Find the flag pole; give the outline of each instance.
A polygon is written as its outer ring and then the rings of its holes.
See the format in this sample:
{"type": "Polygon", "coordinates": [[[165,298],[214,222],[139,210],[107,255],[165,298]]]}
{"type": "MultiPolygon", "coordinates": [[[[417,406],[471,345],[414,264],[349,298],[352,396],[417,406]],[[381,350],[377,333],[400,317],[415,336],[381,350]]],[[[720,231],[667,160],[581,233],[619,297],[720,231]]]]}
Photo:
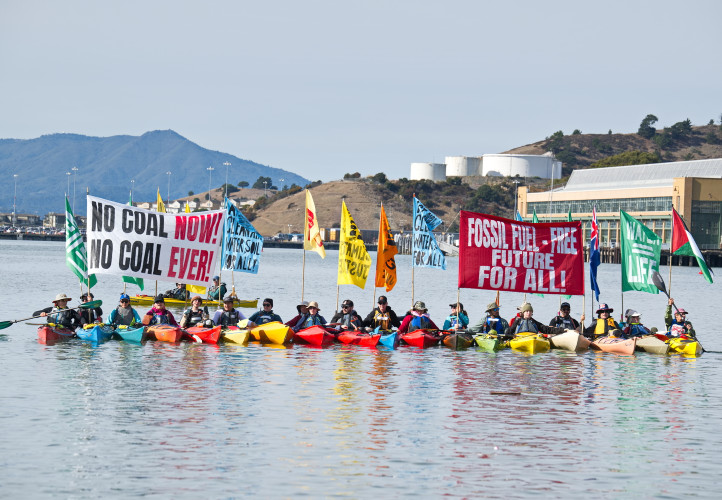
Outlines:
{"type": "Polygon", "coordinates": [[[306,258],[305,256],[306,252],[305,247],[304,245],[303,252],[302,273],[302,292],[301,301],[302,303],[304,299],[305,281],[305,266],[306,258]]]}
{"type": "Polygon", "coordinates": [[[668,260],[669,268],[668,291],[671,296],[672,271],[672,256],[673,258],[672,249],[672,236],[674,233],[674,218],[672,212],[670,215],[671,219],[671,223],[672,235],[670,235],[669,254],[669,262],[668,260]]]}
{"type": "Polygon", "coordinates": [[[339,311],[339,299],[340,287],[337,283],[336,305],[336,307],[335,312],[338,313],[339,311]]]}

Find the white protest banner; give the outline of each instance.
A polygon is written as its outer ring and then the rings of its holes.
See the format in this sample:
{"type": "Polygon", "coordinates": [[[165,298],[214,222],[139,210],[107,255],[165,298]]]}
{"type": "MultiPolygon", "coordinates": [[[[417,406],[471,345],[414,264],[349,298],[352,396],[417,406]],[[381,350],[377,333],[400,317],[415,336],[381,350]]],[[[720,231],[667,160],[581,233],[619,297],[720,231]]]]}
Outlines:
{"type": "Polygon", "coordinates": [[[89,273],[110,274],[178,282],[187,284],[206,285],[211,281],[219,254],[225,211],[211,211],[196,213],[169,214],[150,211],[94,197],[87,196],[87,240],[89,273]]]}

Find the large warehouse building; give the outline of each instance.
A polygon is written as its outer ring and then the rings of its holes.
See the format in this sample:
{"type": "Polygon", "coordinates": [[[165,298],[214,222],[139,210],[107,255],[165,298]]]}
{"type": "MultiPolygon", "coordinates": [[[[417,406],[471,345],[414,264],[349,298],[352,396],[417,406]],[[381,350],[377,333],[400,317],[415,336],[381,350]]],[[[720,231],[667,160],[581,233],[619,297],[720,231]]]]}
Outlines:
{"type": "MultiPolygon", "coordinates": [[[[623,210],[643,223],[662,238],[663,246],[667,247],[672,239],[671,207],[675,208],[680,214],[701,249],[722,249],[722,159],[712,159],[667,163],[575,170],[564,187],[553,191],[529,193],[526,187],[519,187],[517,198],[519,213],[529,219],[535,211],[541,222],[566,219],[570,210],[574,220],[590,221],[595,206],[601,235],[600,242],[602,246],[617,246],[620,241],[619,211],[623,210]]],[[[589,241],[590,224],[584,223],[585,241],[589,241]]]]}

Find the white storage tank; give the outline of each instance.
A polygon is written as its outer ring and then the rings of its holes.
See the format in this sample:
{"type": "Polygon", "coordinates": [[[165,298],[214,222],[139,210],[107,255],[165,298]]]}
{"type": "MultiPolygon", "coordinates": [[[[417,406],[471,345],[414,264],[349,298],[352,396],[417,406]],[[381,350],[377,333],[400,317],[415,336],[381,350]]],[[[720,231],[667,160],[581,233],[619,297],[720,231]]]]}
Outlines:
{"type": "Polygon", "coordinates": [[[521,177],[536,177],[548,179],[560,179],[562,171],[562,162],[558,161],[550,152],[543,155],[499,154],[487,154],[483,155],[481,173],[482,176],[505,176],[512,177],[517,175],[521,177]]]}
{"type": "Polygon", "coordinates": [[[411,163],[410,176],[410,180],[421,180],[444,181],[446,180],[446,165],[437,163],[411,163]]]}
{"type": "Polygon", "coordinates": [[[479,169],[481,162],[480,157],[452,156],[445,157],[446,169],[446,177],[459,177],[474,176],[479,174],[479,169]]]}

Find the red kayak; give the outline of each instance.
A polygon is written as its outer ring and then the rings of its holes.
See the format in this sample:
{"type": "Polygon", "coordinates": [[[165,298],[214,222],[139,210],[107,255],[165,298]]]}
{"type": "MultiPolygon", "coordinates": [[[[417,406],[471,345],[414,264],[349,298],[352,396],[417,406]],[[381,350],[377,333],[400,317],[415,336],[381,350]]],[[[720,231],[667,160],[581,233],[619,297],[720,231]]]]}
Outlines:
{"type": "Polygon", "coordinates": [[[336,336],[321,326],[313,326],[299,331],[295,333],[293,338],[294,342],[304,343],[314,345],[327,345],[334,342],[336,336]]]}
{"type": "Polygon", "coordinates": [[[73,330],[72,330],[50,324],[38,327],[38,341],[42,344],[52,345],[57,342],[67,340],[76,336],[73,330]]]}
{"type": "Polygon", "coordinates": [[[351,331],[346,331],[339,333],[337,338],[339,342],[346,344],[350,344],[368,347],[376,347],[380,341],[381,335],[379,334],[374,335],[366,333],[351,331]]]}
{"type": "Polygon", "coordinates": [[[148,334],[156,339],[156,340],[161,341],[176,343],[181,341],[183,334],[182,328],[176,326],[165,324],[163,324],[148,326],[147,330],[148,334]]]}
{"type": "Polygon", "coordinates": [[[437,333],[433,333],[427,330],[417,330],[412,332],[401,335],[401,340],[409,345],[421,348],[425,348],[437,345],[441,338],[437,333]]]}
{"type": "Polygon", "coordinates": [[[207,327],[197,326],[186,329],[185,331],[192,339],[197,341],[199,340],[204,343],[208,343],[217,344],[219,340],[221,335],[221,331],[222,327],[220,325],[213,327],[207,327]]]}

